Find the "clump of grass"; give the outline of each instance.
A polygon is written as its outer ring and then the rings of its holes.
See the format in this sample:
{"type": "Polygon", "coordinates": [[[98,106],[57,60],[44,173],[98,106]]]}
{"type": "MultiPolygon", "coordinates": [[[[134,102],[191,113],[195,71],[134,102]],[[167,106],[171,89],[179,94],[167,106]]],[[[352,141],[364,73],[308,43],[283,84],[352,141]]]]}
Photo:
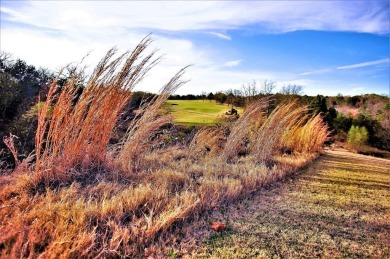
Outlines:
{"type": "Polygon", "coordinates": [[[66,170],[72,167],[75,163],[80,162],[86,164],[101,157],[104,153],[120,113],[131,96],[131,90],[160,59],[153,59],[154,52],[142,58],[141,55],[151,42],[151,37],[145,37],[132,52],[127,52],[114,59],[115,49],[110,50],[97,66],[90,78],[85,88],[75,104],[73,105],[78,89],[77,84],[78,80],[77,76],[71,77],[62,89],[58,89],[55,81],[48,94],[46,103],[41,109],[38,105],[38,126],[36,136],[36,160],[35,171],[38,173],[45,169],[53,177],[62,172],[53,172],[55,164],[59,164],[66,170]],[[59,94],[50,117],[46,116],[54,101],[58,90],[59,94]]]}
{"type": "Polygon", "coordinates": [[[153,100],[142,107],[139,114],[141,117],[137,120],[133,120],[128,129],[120,148],[119,157],[123,169],[133,172],[139,170],[142,163],[140,159],[145,150],[149,139],[158,128],[172,121],[171,117],[167,115],[160,115],[159,112],[162,106],[169,96],[177,90],[177,89],[188,81],[180,80],[187,67],[185,67],[178,72],[162,89],[159,94],[153,100]]]}
{"type": "Polygon", "coordinates": [[[264,122],[266,118],[266,114],[269,103],[269,98],[263,98],[253,102],[247,107],[244,113],[234,124],[228,138],[224,149],[221,155],[224,160],[229,161],[235,158],[241,153],[249,153],[249,145],[254,141],[254,137],[257,133],[264,122]]]}
{"type": "Polygon", "coordinates": [[[327,125],[324,122],[320,114],[317,115],[310,118],[305,122],[299,125],[294,126],[288,130],[285,131],[282,137],[281,141],[285,149],[296,152],[307,153],[311,153],[320,152],[322,149],[323,143],[328,139],[329,133],[327,125]]]}
{"type": "Polygon", "coordinates": [[[207,154],[214,155],[219,154],[225,145],[226,141],[226,136],[225,138],[224,133],[221,129],[214,127],[204,127],[197,132],[194,136],[189,146],[189,149],[192,155],[197,156],[203,156],[207,154]]]}
{"type": "Polygon", "coordinates": [[[298,106],[296,100],[288,103],[283,103],[276,107],[262,125],[255,135],[254,145],[252,151],[255,157],[256,161],[263,163],[267,163],[272,161],[275,154],[280,148],[282,137],[285,131],[297,125],[300,125],[305,118],[306,113],[308,108],[304,106],[298,106]]]}

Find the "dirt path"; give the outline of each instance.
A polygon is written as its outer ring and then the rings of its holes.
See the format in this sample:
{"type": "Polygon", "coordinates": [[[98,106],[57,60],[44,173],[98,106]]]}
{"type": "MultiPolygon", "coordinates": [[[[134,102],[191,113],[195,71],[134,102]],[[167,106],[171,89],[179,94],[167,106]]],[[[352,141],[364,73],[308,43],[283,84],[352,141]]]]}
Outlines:
{"type": "Polygon", "coordinates": [[[219,258],[287,257],[363,257],[390,258],[390,160],[382,159],[349,153],[343,150],[328,151],[307,169],[294,178],[289,179],[272,187],[268,190],[263,190],[249,198],[231,206],[223,211],[217,211],[211,216],[211,220],[222,220],[228,222],[228,230],[219,234],[211,234],[206,238],[194,257],[219,258]]]}

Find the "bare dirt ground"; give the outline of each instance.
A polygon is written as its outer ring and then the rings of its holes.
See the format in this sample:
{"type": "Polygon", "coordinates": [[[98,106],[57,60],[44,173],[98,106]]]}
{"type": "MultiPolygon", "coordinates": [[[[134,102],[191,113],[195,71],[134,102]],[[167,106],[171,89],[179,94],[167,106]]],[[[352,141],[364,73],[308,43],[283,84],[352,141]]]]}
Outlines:
{"type": "Polygon", "coordinates": [[[190,257],[203,258],[260,258],[281,257],[285,258],[316,257],[361,257],[390,258],[390,160],[354,154],[341,149],[337,149],[333,151],[329,150],[312,164],[293,177],[262,190],[243,200],[225,208],[214,211],[208,220],[227,222],[228,228],[219,234],[208,229],[206,221],[197,231],[201,235],[196,239],[197,247],[190,257]]]}

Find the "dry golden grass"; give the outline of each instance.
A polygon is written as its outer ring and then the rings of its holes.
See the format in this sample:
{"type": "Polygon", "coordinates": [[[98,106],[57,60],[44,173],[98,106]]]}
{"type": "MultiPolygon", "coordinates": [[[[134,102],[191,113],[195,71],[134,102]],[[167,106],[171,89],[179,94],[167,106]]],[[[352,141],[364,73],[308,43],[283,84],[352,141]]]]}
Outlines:
{"type": "Polygon", "coordinates": [[[160,108],[168,96],[184,83],[181,78],[185,68],[177,73],[163,88],[160,95],[146,105],[130,125],[124,138],[114,146],[110,146],[109,142],[123,108],[131,96],[131,90],[156,63],[159,59],[153,59],[154,52],[141,58],[143,52],[150,43],[150,38],[145,38],[135,49],[112,60],[115,50],[109,51],[96,68],[81,95],[77,97],[76,78],[71,78],[62,90],[54,83],[48,94],[47,102],[39,110],[39,120],[36,136],[36,163],[29,168],[21,166],[10,175],[0,177],[0,256],[5,257],[66,257],[139,257],[146,254],[156,256],[156,244],[180,226],[180,223],[205,211],[233,201],[264,186],[281,179],[316,158],[316,153],[304,153],[318,151],[324,138],[316,135],[318,127],[324,130],[320,117],[310,119],[307,127],[303,124],[305,108],[296,107],[296,103],[282,104],[266,119],[264,112],[268,100],[258,101],[235,123],[225,145],[224,132],[219,129],[209,128],[201,130],[188,146],[182,145],[170,147],[152,148],[149,140],[161,126],[170,121],[164,114],[160,114],[160,108]],[[296,138],[292,144],[283,143],[283,134],[298,126],[302,127],[302,132],[313,134],[310,141],[316,140],[300,149],[299,141],[308,141],[308,138],[296,138]],[[274,157],[283,145],[289,145],[301,153],[298,160],[296,154],[279,160],[274,157]],[[250,142],[246,156],[239,155],[248,138],[250,142]],[[272,168],[258,161],[275,160],[272,168]],[[206,145],[211,152],[202,152],[206,145]],[[52,113],[48,117],[48,110],[52,108],[52,113]]]}
{"type": "Polygon", "coordinates": [[[226,136],[225,138],[224,133],[221,129],[214,127],[204,127],[197,132],[193,138],[189,146],[190,153],[196,156],[203,156],[207,154],[215,155],[219,154],[225,145],[226,141],[226,136]]]}
{"type": "Polygon", "coordinates": [[[178,72],[162,89],[159,95],[141,108],[140,117],[141,118],[133,120],[128,129],[119,153],[120,159],[123,169],[131,172],[140,170],[143,161],[139,159],[145,151],[149,139],[157,129],[166,124],[172,120],[168,115],[159,115],[159,112],[162,106],[169,96],[175,92],[179,87],[186,83],[186,81],[180,80],[187,66],[178,72]]]}
{"type": "Polygon", "coordinates": [[[258,162],[268,162],[272,161],[274,156],[276,152],[280,150],[281,143],[284,132],[297,125],[301,124],[306,117],[308,107],[302,106],[298,106],[296,101],[284,103],[275,108],[270,115],[262,125],[260,129],[256,133],[255,139],[253,147],[253,151],[258,162]]]}
{"type": "Polygon", "coordinates": [[[237,121],[234,125],[232,129],[226,144],[225,148],[221,154],[223,158],[228,161],[234,160],[240,153],[245,154],[249,153],[249,145],[255,142],[257,133],[259,129],[263,124],[266,119],[266,114],[269,104],[269,98],[264,98],[259,100],[255,101],[247,107],[244,113],[237,121]]]}
{"type": "Polygon", "coordinates": [[[60,164],[63,170],[73,167],[75,163],[87,164],[91,161],[102,159],[101,155],[105,153],[106,148],[120,113],[131,96],[131,90],[158,61],[158,59],[153,60],[154,52],[142,58],[141,55],[151,42],[150,37],[145,37],[132,52],[127,52],[113,59],[116,53],[115,49],[110,50],[97,66],[74,106],[73,101],[77,99],[78,83],[77,75],[69,79],[65,86],[60,90],[55,81],[48,92],[47,101],[43,107],[38,106],[38,127],[36,135],[36,173],[41,173],[44,169],[52,178],[65,173],[53,168],[56,164],[60,164]],[[52,105],[57,91],[61,91],[54,107],[51,116],[47,116],[49,109],[52,105]]]}
{"type": "Polygon", "coordinates": [[[312,152],[321,152],[323,143],[327,140],[329,132],[327,125],[323,121],[320,114],[319,115],[312,117],[303,123],[294,126],[287,130],[283,133],[281,142],[282,142],[285,149],[291,150],[297,152],[311,153],[312,152]]]}

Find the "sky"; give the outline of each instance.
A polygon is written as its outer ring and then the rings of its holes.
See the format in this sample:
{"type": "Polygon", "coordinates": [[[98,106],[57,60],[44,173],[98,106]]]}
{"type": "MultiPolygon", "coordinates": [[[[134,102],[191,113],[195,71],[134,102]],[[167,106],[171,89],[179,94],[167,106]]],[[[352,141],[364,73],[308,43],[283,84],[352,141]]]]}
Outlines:
{"type": "Polygon", "coordinates": [[[116,1],[1,1],[1,13],[0,49],[37,67],[44,67],[56,71],[70,63],[76,64],[89,53],[83,64],[91,70],[109,49],[116,46],[120,53],[133,48],[143,38],[151,32],[154,40],[149,51],[156,49],[163,59],[135,89],[156,93],[182,67],[191,64],[184,77],[189,82],[178,90],[178,94],[194,94],[240,89],[242,85],[254,80],[259,83],[268,80],[276,83],[276,93],[286,84],[297,84],[303,86],[303,93],[309,95],[356,95],[366,93],[389,94],[390,49],[389,34],[389,0],[307,1],[116,1]]]}

